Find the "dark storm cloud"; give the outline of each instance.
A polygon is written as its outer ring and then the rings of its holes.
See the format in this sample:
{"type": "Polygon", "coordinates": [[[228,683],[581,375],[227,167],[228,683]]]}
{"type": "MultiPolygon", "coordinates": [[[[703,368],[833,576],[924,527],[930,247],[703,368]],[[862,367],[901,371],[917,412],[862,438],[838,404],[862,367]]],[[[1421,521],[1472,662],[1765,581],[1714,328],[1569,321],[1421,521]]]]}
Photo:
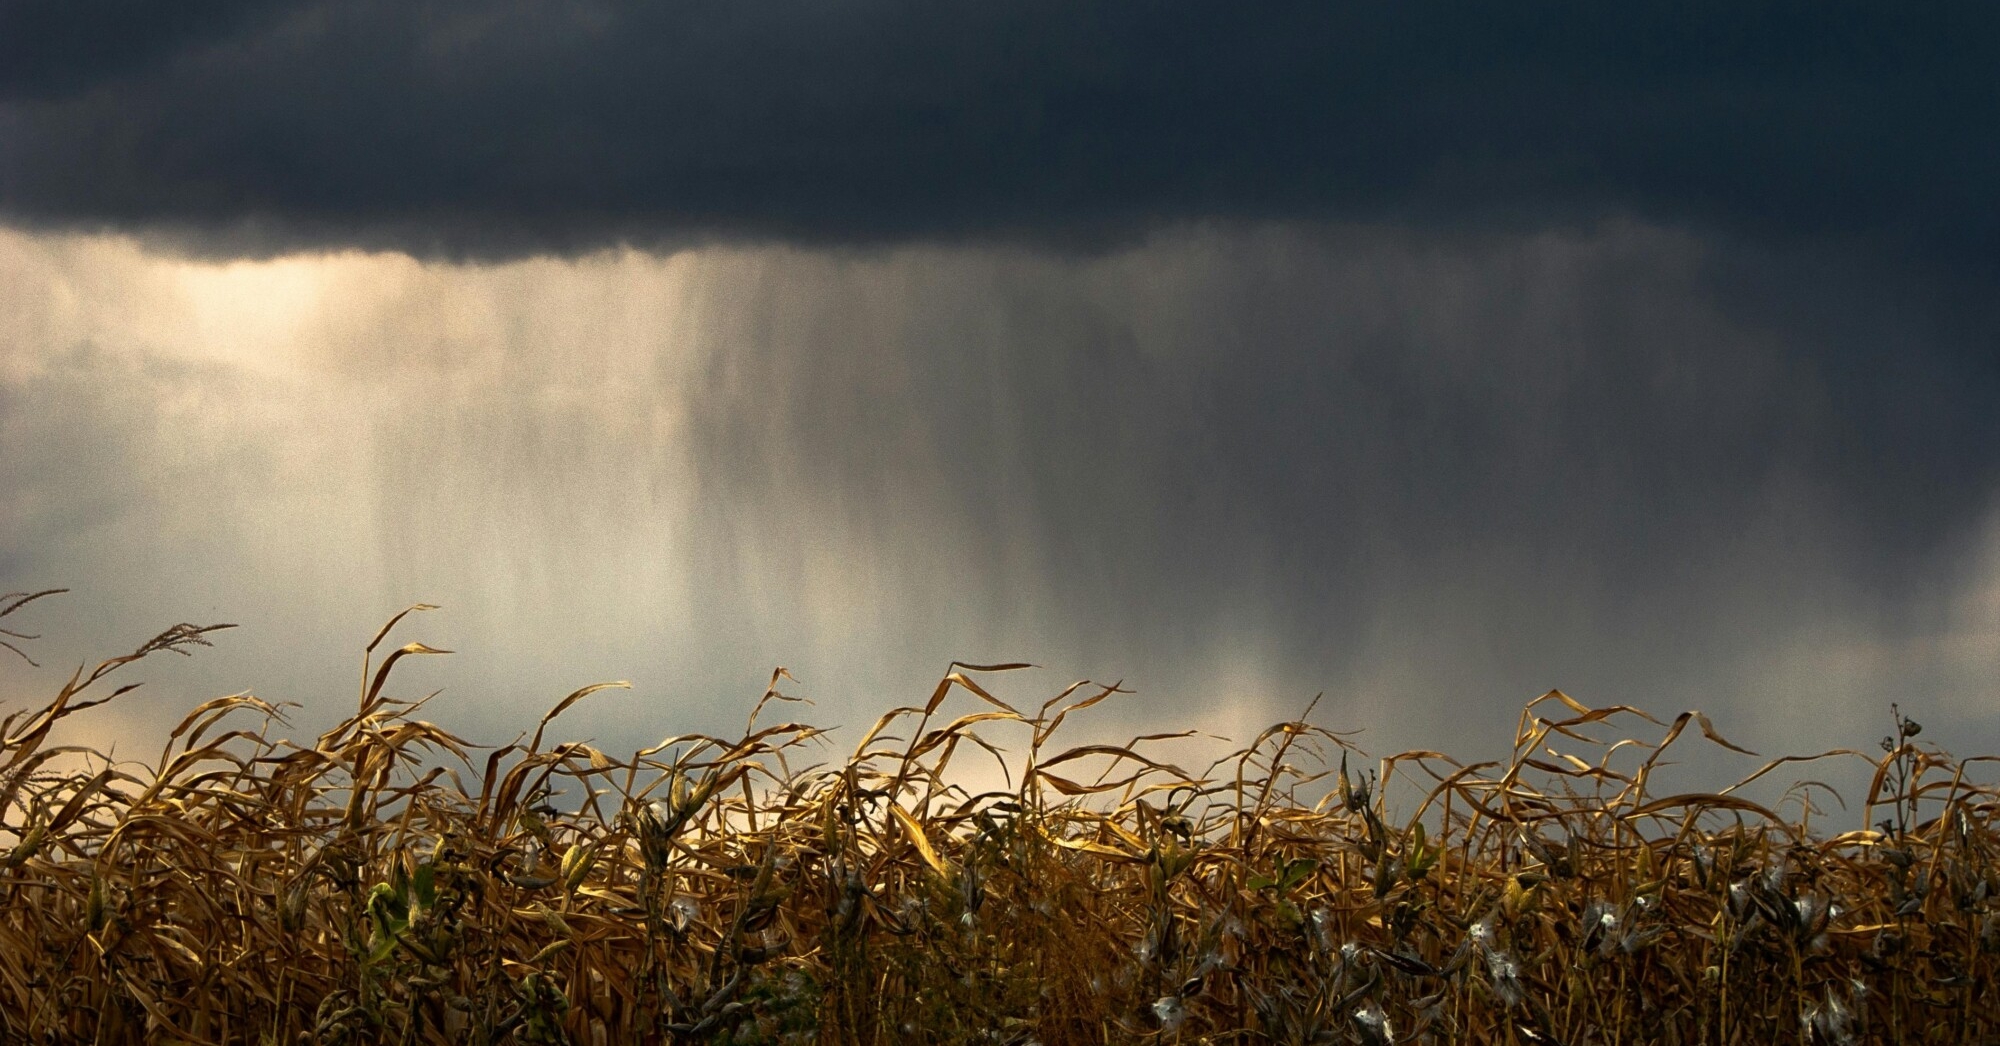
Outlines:
{"type": "Polygon", "coordinates": [[[255,11],[231,3],[134,7],[102,1],[85,5],[11,4],[0,132],[0,208],[16,224],[146,229],[209,250],[271,251],[302,244],[356,244],[434,254],[501,255],[628,242],[651,247],[720,237],[835,242],[993,238],[1099,243],[1163,222],[1218,217],[1540,225],[1620,213],[1804,242],[1861,238],[1888,250],[1992,264],[2000,220],[1986,195],[2000,177],[2000,96],[1991,73],[2000,9],[1980,4],[1666,2],[1138,3],[1080,0],[989,2],[756,0],[299,3],[255,11]]]}
{"type": "Polygon", "coordinates": [[[284,9],[265,0],[178,0],[168,4],[147,0],[8,0],[0,5],[0,96],[11,99],[59,96],[140,71],[182,49],[200,45],[243,27],[255,15],[284,9]]]}

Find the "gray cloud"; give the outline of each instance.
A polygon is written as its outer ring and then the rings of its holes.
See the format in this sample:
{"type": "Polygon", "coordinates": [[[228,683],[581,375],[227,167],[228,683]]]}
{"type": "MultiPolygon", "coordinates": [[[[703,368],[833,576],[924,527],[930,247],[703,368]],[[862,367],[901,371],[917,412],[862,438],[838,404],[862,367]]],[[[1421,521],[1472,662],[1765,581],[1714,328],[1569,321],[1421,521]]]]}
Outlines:
{"type": "Polygon", "coordinates": [[[260,0],[188,0],[172,4],[154,4],[139,0],[8,0],[0,5],[0,96],[11,98],[54,98],[150,70],[182,50],[203,46],[259,23],[258,15],[278,15],[291,5],[265,3],[260,0]]]}
{"type": "Polygon", "coordinates": [[[832,243],[997,241],[1097,245],[1128,243],[1163,224],[1208,218],[1365,221],[1528,230],[1622,214],[1796,244],[1864,242],[1887,255],[1992,269],[1997,228],[1985,196],[2000,170],[1989,47],[2000,17],[1986,5],[1509,2],[1150,4],[1033,0],[999,3],[532,2],[499,6],[455,0],[138,5],[15,0],[1,7],[0,215],[32,228],[133,228],[192,249],[224,253],[348,245],[477,258],[740,239],[832,243]]]}

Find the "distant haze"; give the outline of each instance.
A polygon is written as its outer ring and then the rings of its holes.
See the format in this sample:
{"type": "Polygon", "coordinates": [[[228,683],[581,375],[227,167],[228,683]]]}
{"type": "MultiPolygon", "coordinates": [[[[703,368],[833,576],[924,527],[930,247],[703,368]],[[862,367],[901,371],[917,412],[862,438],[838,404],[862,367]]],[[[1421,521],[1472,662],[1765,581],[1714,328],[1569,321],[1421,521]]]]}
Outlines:
{"type": "MultiPolygon", "coordinates": [[[[1047,669],[1006,681],[1025,698],[1087,676],[1138,690],[1104,712],[1116,723],[1245,735],[1327,691],[1318,718],[1387,745],[1494,754],[1522,701],[1558,685],[1588,702],[1709,710],[1745,744],[1784,752],[1869,741],[1898,697],[1963,750],[2000,742],[2000,529],[1992,501],[1992,368],[1970,349],[1991,319],[1936,287],[1897,286],[1822,260],[1761,256],[1749,271],[1702,239],[1642,225],[1521,238],[1455,240],[1364,228],[1187,230],[1102,258],[928,248],[854,255],[753,248],[458,268],[364,254],[213,265],[148,254],[118,240],[9,236],[0,244],[12,345],[5,363],[0,572],[13,587],[72,586],[31,614],[56,665],[121,651],[175,620],[241,622],[193,661],[142,668],[161,684],[131,701],[135,730],[210,694],[251,688],[322,723],[350,701],[360,646],[389,612],[421,600],[445,605],[405,631],[459,655],[410,667],[409,691],[446,686],[431,713],[499,741],[570,689],[604,678],[636,683],[573,713],[573,731],[633,747],[681,730],[733,728],[775,665],[788,666],[819,705],[803,716],[857,728],[891,705],[917,700],[951,661],[1033,660],[1047,669]]],[[[52,688],[56,675],[6,666],[9,691],[52,688]]]]}

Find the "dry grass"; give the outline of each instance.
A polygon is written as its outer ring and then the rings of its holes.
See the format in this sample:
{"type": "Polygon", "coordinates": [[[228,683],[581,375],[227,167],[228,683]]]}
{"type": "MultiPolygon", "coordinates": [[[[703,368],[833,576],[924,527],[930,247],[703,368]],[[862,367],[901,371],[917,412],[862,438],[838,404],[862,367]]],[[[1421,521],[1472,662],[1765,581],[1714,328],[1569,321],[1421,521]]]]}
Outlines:
{"type": "MultiPolygon", "coordinates": [[[[9,1042],[1129,1043],[1805,1043],[1994,1041],[1996,941],[1994,796],[1901,717],[1879,756],[1860,831],[1823,835],[1727,791],[1656,797],[1648,776],[1688,726],[1726,746],[1699,714],[1660,724],[1630,708],[1588,709],[1555,691],[1525,709],[1511,762],[1463,766],[1438,753],[1404,753],[1357,775],[1346,739],[1304,722],[1282,723],[1198,774],[1147,757],[1148,745],[1057,747],[1064,718],[1118,692],[1081,683],[1036,709],[1009,708],[977,681],[1008,666],[959,666],[921,706],[891,710],[840,760],[815,728],[755,724],[780,696],[777,677],[742,738],[686,736],[622,759],[578,743],[544,744],[549,722],[590,690],[566,697],[524,740],[476,751],[387,691],[398,660],[435,651],[414,642],[375,657],[400,615],[368,647],[356,713],[309,745],[274,739],[282,711],[248,694],[214,699],[188,714],[154,766],[119,764],[47,742],[56,722],[121,693],[111,677],[137,659],[202,643],[211,629],[182,626],[69,681],[46,706],[9,714],[0,728],[0,1037],[9,1042]],[[950,764],[977,744],[1008,767],[1008,789],[971,796],[951,783],[950,764]],[[1378,778],[1422,782],[1427,799],[1391,819],[1378,778]],[[1004,722],[1030,739],[1010,756],[978,733],[1004,722]],[[1592,739],[1623,722],[1653,732],[1654,742],[1592,739]]],[[[0,598],[1,618],[35,597],[0,598]]]]}

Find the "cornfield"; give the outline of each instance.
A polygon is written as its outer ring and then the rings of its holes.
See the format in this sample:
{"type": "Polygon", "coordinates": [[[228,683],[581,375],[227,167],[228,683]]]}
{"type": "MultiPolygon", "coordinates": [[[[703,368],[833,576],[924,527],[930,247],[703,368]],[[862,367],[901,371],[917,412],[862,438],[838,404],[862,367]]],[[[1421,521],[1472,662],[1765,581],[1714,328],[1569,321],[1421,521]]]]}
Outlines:
{"type": "MultiPolygon", "coordinates": [[[[25,1043],[620,1043],[815,1044],[1396,1043],[1907,1043],[2000,1041],[2000,984],[1993,789],[1919,735],[1917,723],[1896,711],[1853,830],[1829,834],[1726,790],[1656,796],[1648,780],[1671,745],[1730,744],[1697,712],[1663,722],[1628,707],[1589,708],[1555,690],[1525,708],[1509,762],[1464,764],[1427,750],[1365,761],[1346,736],[1302,721],[1280,723],[1197,773],[1155,757],[1162,734],[1120,745],[1056,743],[1067,718],[1119,695],[1119,687],[1079,683],[1032,709],[1001,702],[981,680],[1021,665],[955,666],[923,703],[886,712],[848,748],[805,723],[758,723],[790,701],[776,673],[741,737],[682,735],[624,757],[548,737],[555,718],[602,687],[570,693],[514,744],[483,750],[421,717],[423,702],[390,696],[395,666],[433,647],[388,644],[407,610],[367,643],[354,714],[308,744],[281,739],[285,710],[245,693],[193,708],[151,766],[50,743],[58,722],[125,693],[132,662],[202,645],[217,628],[182,625],[67,681],[49,701],[0,720],[0,1039],[25,1043]],[[973,793],[952,765],[976,756],[1004,767],[1004,789],[973,793]],[[1004,724],[1030,739],[1012,752],[981,735],[1004,724]],[[1390,779],[1422,798],[1395,812],[1384,798],[1390,779]]],[[[0,598],[0,619],[52,592],[0,598]]],[[[0,629],[14,654],[33,636],[0,629]]]]}

